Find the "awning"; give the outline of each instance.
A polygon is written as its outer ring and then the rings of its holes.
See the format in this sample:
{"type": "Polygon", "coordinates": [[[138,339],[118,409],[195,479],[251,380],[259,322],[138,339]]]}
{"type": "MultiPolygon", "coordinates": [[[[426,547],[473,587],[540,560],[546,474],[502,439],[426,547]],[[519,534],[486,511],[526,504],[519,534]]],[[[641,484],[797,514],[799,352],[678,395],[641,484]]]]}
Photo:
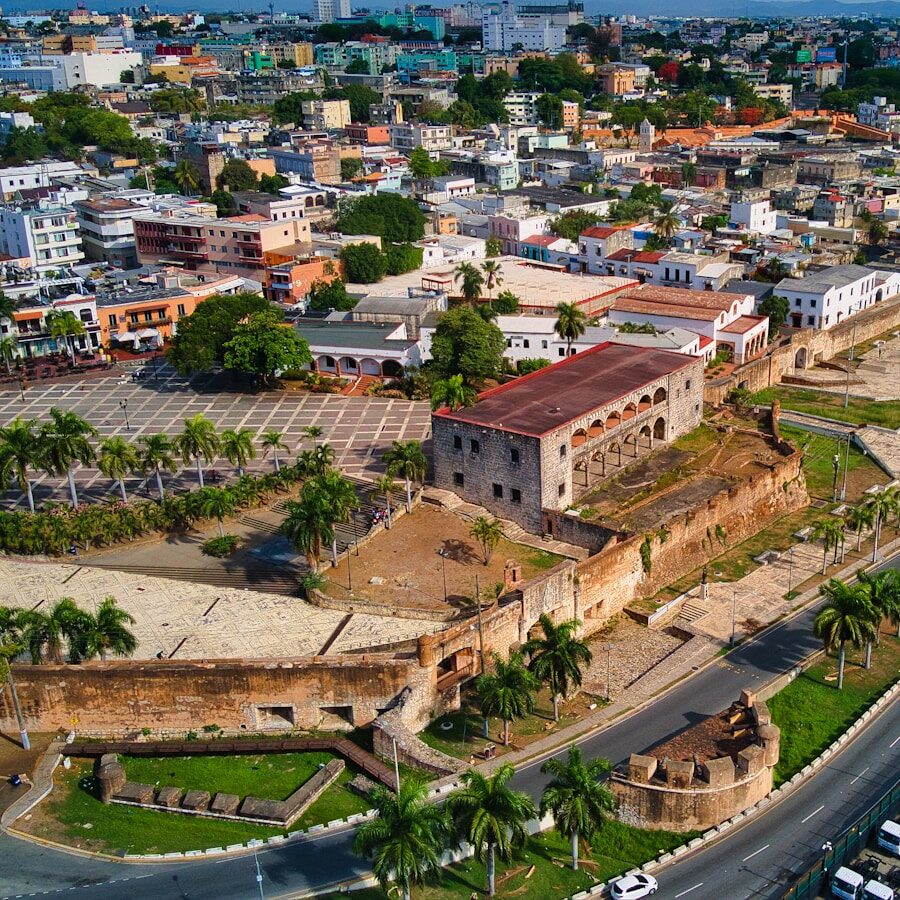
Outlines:
{"type": "Polygon", "coordinates": [[[136,334],[137,338],[142,339],[146,339],[158,337],[159,333],[157,329],[153,328],[146,328],[139,330],[136,334]]]}
{"type": "Polygon", "coordinates": [[[137,339],[137,335],[133,332],[129,331],[118,333],[112,336],[116,341],[123,342],[132,342],[137,339]]]}

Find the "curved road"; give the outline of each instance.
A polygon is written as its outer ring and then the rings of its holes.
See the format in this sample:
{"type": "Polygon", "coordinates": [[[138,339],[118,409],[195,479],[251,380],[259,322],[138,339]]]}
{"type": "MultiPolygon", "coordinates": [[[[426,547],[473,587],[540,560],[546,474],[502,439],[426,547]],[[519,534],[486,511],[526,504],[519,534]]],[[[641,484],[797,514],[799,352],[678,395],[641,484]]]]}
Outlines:
{"type": "MultiPolygon", "coordinates": [[[[0,839],[0,898],[65,895],[92,900],[215,900],[258,897],[253,855],[162,865],[113,862],[75,856],[1,834],[0,839]]],[[[729,706],[743,688],[761,685],[793,666],[819,646],[811,631],[817,605],[769,630],[623,720],[579,743],[587,756],[605,756],[615,764],[729,706]]],[[[351,852],[352,829],[348,829],[315,838],[297,840],[277,849],[266,849],[258,855],[266,895],[271,898],[324,887],[362,875],[367,866],[351,852]]],[[[789,858],[783,851],[760,854],[759,864],[767,866],[762,877],[776,879],[802,869],[812,861],[799,844],[794,849],[798,856],[789,858]]],[[[546,781],[538,760],[520,768],[515,777],[515,785],[538,797],[546,781]]],[[[690,882],[691,865],[703,865],[719,850],[711,849],[670,869],[690,882]]],[[[880,791],[869,768],[856,791],[869,792],[866,799],[874,798],[880,791]]],[[[693,897],[732,896],[769,896],[764,893],[706,893],[705,887],[694,890],[693,897]]],[[[738,833],[753,833],[752,827],[768,828],[769,815],[738,833]]],[[[791,801],[786,801],[771,812],[778,819],[791,801]]],[[[897,567],[900,561],[897,557],[881,566],[897,567]]],[[[843,755],[825,770],[842,764],[843,755]]],[[[877,722],[895,720],[885,714],[877,722]]]]}

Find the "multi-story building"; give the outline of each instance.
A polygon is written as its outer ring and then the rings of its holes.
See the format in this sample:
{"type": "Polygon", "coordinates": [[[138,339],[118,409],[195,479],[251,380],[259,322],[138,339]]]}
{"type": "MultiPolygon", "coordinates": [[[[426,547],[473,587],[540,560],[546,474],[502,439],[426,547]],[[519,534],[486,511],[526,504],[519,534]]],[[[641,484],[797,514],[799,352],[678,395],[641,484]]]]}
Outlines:
{"type": "Polygon", "coordinates": [[[762,99],[774,100],[781,103],[790,110],[793,104],[793,85],[789,84],[766,84],[758,84],[753,86],[754,93],[762,99]]]}
{"type": "Polygon", "coordinates": [[[886,131],[895,133],[900,132],[900,113],[893,103],[888,103],[886,97],[876,95],[871,103],[859,102],[857,110],[857,119],[860,124],[886,131]]]}
{"type": "Polygon", "coordinates": [[[533,92],[515,91],[507,94],[502,101],[508,115],[510,126],[523,126],[538,125],[539,117],[537,110],[537,100],[541,96],[541,92],[533,92]]]}
{"type": "Polygon", "coordinates": [[[69,161],[42,160],[33,164],[0,168],[0,192],[4,199],[9,199],[17,192],[50,186],[53,179],[59,177],[76,178],[89,174],[91,170],[87,170],[77,163],[69,161]]]}
{"type": "Polygon", "coordinates": [[[756,200],[755,201],[735,202],[730,205],[729,222],[734,226],[753,234],[768,235],[777,228],[777,212],[771,208],[770,200],[756,200]]]}
{"type": "Polygon", "coordinates": [[[5,254],[15,258],[30,258],[32,268],[41,273],[77,264],[84,259],[76,214],[70,207],[39,204],[29,208],[17,207],[0,209],[0,246],[5,254]]]}
{"type": "Polygon", "coordinates": [[[436,155],[440,150],[448,150],[452,145],[452,128],[448,125],[434,125],[414,123],[394,123],[389,126],[390,144],[400,152],[408,154],[418,147],[422,147],[432,155],[436,155]]]}
{"type": "Polygon", "coordinates": [[[254,105],[271,105],[286,94],[307,91],[317,91],[322,89],[322,75],[313,67],[294,70],[267,70],[259,72],[240,73],[234,79],[236,102],[254,105]]]}
{"type": "Polygon", "coordinates": [[[133,219],[136,214],[144,212],[146,208],[126,199],[102,198],[76,201],[73,205],[77,216],[85,258],[94,261],[102,261],[119,268],[134,268],[137,264],[137,253],[135,245],[133,219]]]}
{"type": "Polygon", "coordinates": [[[351,123],[350,100],[334,100],[318,99],[301,102],[302,124],[304,128],[314,130],[341,130],[351,123]]]}
{"type": "Polygon", "coordinates": [[[321,217],[321,213],[326,210],[327,196],[324,190],[303,189],[299,191],[290,191],[278,196],[256,191],[236,192],[233,195],[235,207],[240,214],[260,215],[272,221],[281,221],[298,218],[316,219],[321,217]]]}
{"type": "Polygon", "coordinates": [[[620,96],[631,93],[635,90],[635,71],[632,67],[613,64],[607,64],[597,68],[597,73],[601,90],[612,96],[620,96]]]}
{"type": "Polygon", "coordinates": [[[484,50],[491,51],[510,52],[516,50],[535,51],[554,50],[564,47],[566,40],[566,25],[553,23],[551,15],[535,15],[519,16],[508,0],[504,0],[500,8],[493,7],[485,9],[482,20],[482,45],[484,50]]]}
{"type": "Polygon", "coordinates": [[[844,154],[842,155],[812,156],[801,159],[797,165],[797,181],[802,184],[814,184],[829,185],[839,181],[858,177],[860,173],[860,165],[856,155],[844,154]]]}
{"type": "Polygon", "coordinates": [[[111,50],[94,52],[77,52],[57,57],[64,72],[67,85],[70,90],[85,85],[100,87],[107,85],[120,83],[122,71],[134,69],[142,64],[142,54],[129,50],[111,50]]]}
{"type": "Polygon", "coordinates": [[[314,283],[321,281],[330,282],[339,277],[342,271],[340,261],[324,256],[288,258],[268,266],[265,273],[263,284],[263,292],[267,299],[273,302],[293,307],[305,299],[314,283]]]}
{"type": "Polygon", "coordinates": [[[340,18],[349,18],[351,15],[351,9],[350,0],[315,0],[315,10],[316,20],[321,23],[331,23],[340,18]]]}
{"type": "Polygon", "coordinates": [[[834,188],[820,191],[813,202],[812,211],[812,218],[817,221],[823,221],[836,228],[852,228],[855,217],[855,205],[852,199],[834,188]]]}
{"type": "Polygon", "coordinates": [[[388,125],[376,125],[361,123],[349,123],[345,128],[345,134],[350,141],[359,143],[368,146],[390,145],[390,131],[388,125]]]}
{"type": "Polygon", "coordinates": [[[359,41],[351,41],[343,43],[327,43],[315,45],[315,64],[331,69],[343,69],[352,62],[361,60],[368,66],[368,75],[378,75],[387,67],[394,65],[401,50],[396,43],[371,43],[359,41]]]}
{"type": "Polygon", "coordinates": [[[340,166],[340,150],[337,144],[327,141],[314,141],[310,140],[295,149],[273,148],[269,153],[279,174],[295,174],[305,181],[327,184],[339,184],[342,180],[340,166]]]}

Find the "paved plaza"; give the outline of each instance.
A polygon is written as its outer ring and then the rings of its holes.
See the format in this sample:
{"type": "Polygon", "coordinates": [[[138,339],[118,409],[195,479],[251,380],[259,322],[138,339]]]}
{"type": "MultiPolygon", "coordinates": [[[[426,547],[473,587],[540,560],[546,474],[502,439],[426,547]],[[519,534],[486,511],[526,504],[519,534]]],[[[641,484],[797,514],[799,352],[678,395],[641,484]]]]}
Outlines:
{"type": "MultiPolygon", "coordinates": [[[[173,436],[181,431],[183,419],[202,412],[219,428],[251,428],[258,436],[270,428],[283,432],[292,459],[299,450],[313,445],[302,431],[313,424],[324,429],[319,441],[327,441],[336,451],[336,463],[348,475],[370,476],[378,470],[382,453],[396,440],[425,439],[430,435],[430,411],[427,403],[402,400],[313,394],[305,392],[238,392],[226,382],[210,378],[188,380],[161,365],[158,381],[151,376],[134,384],[129,377],[26,386],[24,402],[19,390],[0,391],[0,423],[6,425],[17,416],[45,421],[52,406],[73,411],[94,424],[102,438],[118,434],[133,442],[140,436],[163,432],[173,436]]],[[[86,499],[101,499],[115,493],[113,483],[94,468],[81,468],[76,475],[80,491],[86,499]]],[[[38,503],[48,500],[69,501],[65,480],[34,471],[35,496],[38,503]]],[[[164,476],[167,487],[196,487],[196,476],[191,465],[186,472],[164,476]]],[[[128,490],[155,495],[155,481],[136,476],[125,480],[128,490]]],[[[259,456],[248,467],[250,472],[271,470],[272,462],[259,456]]],[[[232,467],[223,459],[206,463],[224,474],[233,475],[232,467]]],[[[9,503],[23,506],[25,501],[16,489],[8,494],[9,503]]]]}
{"type": "Polygon", "coordinates": [[[345,621],[345,612],[317,608],[298,598],[178,581],[71,564],[43,564],[0,560],[0,582],[5,586],[0,605],[48,611],[59,598],[71,596],[82,609],[95,611],[99,603],[110,594],[137,621],[131,629],[139,642],[134,659],[151,659],[161,652],[165,658],[188,659],[297,657],[320,654],[331,638],[337,635],[326,651],[333,654],[410,639],[443,627],[434,621],[355,614],[345,621]]]}

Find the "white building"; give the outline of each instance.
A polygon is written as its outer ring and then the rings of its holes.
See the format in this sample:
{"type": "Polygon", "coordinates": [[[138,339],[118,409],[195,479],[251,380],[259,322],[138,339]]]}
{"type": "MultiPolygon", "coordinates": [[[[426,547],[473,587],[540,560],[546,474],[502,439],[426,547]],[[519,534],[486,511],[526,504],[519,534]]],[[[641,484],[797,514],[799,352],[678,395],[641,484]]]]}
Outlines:
{"type": "Polygon", "coordinates": [[[736,202],[731,204],[729,219],[730,224],[752,234],[768,235],[777,229],[777,212],[771,208],[770,200],[757,200],[746,202],[736,202]]]}
{"type": "Polygon", "coordinates": [[[349,18],[351,14],[350,0],[316,0],[315,5],[316,20],[321,23],[329,23],[334,22],[336,18],[349,18]]]}
{"type": "Polygon", "coordinates": [[[793,327],[806,327],[827,330],[853,314],[900,293],[900,273],[877,271],[856,265],[839,265],[799,278],[783,279],[775,288],[775,293],[788,299],[791,305],[787,323],[793,327]]]}
{"type": "Polygon", "coordinates": [[[68,207],[38,206],[30,209],[14,208],[0,208],[0,245],[2,252],[16,258],[30,257],[32,268],[39,272],[75,265],[84,259],[75,211],[68,207]]]}
{"type": "Polygon", "coordinates": [[[550,216],[542,214],[535,215],[528,213],[518,216],[510,214],[492,215],[488,217],[489,234],[501,240],[504,254],[515,256],[520,255],[520,243],[527,238],[547,233],[550,216]]]}
{"type": "Polygon", "coordinates": [[[900,112],[896,109],[895,104],[888,104],[886,97],[876,96],[871,103],[858,103],[857,118],[860,124],[891,132],[900,132],[900,112]]]}
{"type": "Polygon", "coordinates": [[[464,235],[435,235],[416,242],[415,246],[422,248],[423,252],[422,269],[451,265],[457,265],[463,262],[475,262],[486,258],[486,241],[480,238],[469,237],[464,235]]]}
{"type": "Polygon", "coordinates": [[[485,12],[482,19],[482,45],[484,50],[490,51],[511,52],[515,50],[534,51],[557,50],[566,44],[566,26],[554,24],[551,16],[530,16],[520,17],[509,2],[504,2],[500,10],[492,9],[485,12]]]}
{"type": "Polygon", "coordinates": [[[73,204],[78,220],[85,257],[89,260],[106,262],[116,267],[125,269],[136,267],[138,263],[134,233],[134,216],[145,211],[145,207],[121,198],[104,197],[91,200],[80,200],[73,204]]]}
{"type": "Polygon", "coordinates": [[[537,100],[541,96],[541,92],[510,92],[503,99],[503,104],[507,112],[510,126],[524,126],[537,125],[539,121],[537,110],[537,100]]]}
{"type": "Polygon", "coordinates": [[[131,70],[142,64],[143,59],[140,53],[129,50],[114,50],[103,52],[79,52],[44,59],[57,59],[65,74],[66,83],[69,90],[85,85],[100,87],[121,83],[121,73],[125,70],[131,70]]]}
{"type": "Polygon", "coordinates": [[[431,154],[435,155],[442,150],[449,150],[452,146],[452,127],[448,125],[433,125],[414,123],[394,123],[389,126],[390,145],[397,150],[407,154],[418,147],[422,147],[431,154]]]}

